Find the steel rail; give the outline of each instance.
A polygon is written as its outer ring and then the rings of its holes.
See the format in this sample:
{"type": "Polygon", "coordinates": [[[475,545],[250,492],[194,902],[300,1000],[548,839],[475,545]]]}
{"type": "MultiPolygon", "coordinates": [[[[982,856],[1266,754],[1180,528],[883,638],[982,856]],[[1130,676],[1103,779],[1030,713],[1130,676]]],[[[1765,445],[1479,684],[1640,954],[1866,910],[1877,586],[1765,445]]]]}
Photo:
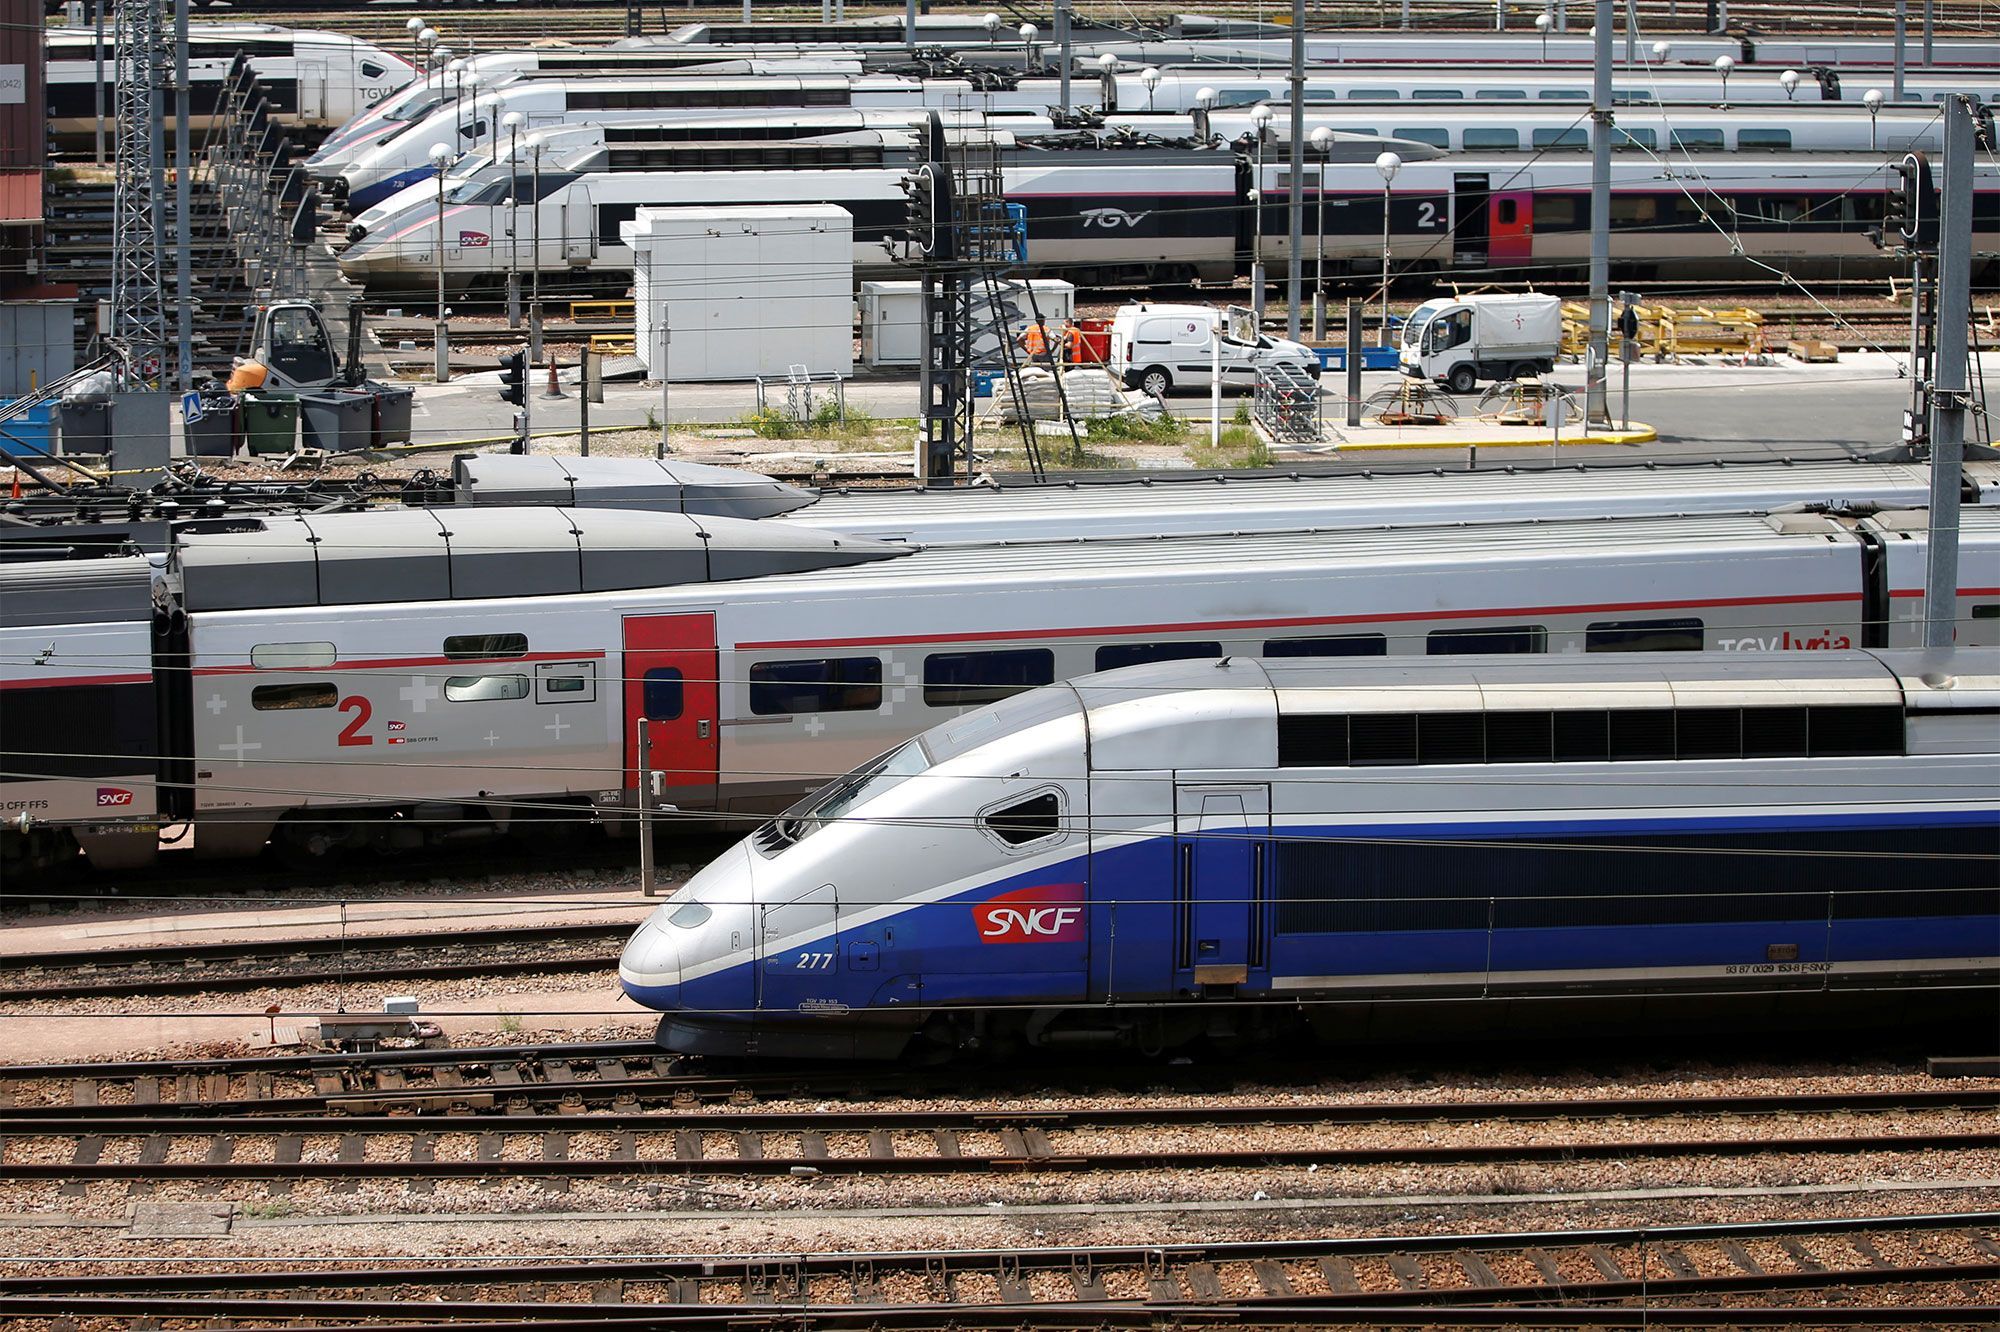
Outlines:
{"type": "Polygon", "coordinates": [[[927,1130],[934,1135],[935,1156],[898,1155],[886,1129],[871,1133],[870,1155],[835,1156],[807,1145],[816,1130],[785,1130],[801,1136],[799,1155],[770,1156],[757,1132],[739,1131],[739,1155],[720,1159],[703,1155],[700,1126],[622,1128],[600,1116],[523,1120],[516,1116],[448,1117],[431,1120],[398,1119],[384,1124],[347,1120],[229,1122],[227,1126],[161,1129],[143,1120],[130,1127],[99,1123],[82,1130],[0,1121],[0,1137],[31,1141],[72,1139],[78,1145],[69,1162],[34,1161],[5,1167],[15,1180],[300,1180],[304,1179],[627,1178],[647,1176],[1035,1174],[1262,1167],[1555,1163],[1640,1157],[1802,1155],[1992,1149],[2000,1146],[2000,1132],[1929,1133],[1591,1142],[1192,1150],[1179,1145],[1065,1153],[998,1118],[932,1117],[927,1130]],[[571,1159],[567,1135],[579,1131],[619,1133],[621,1141],[611,1158],[571,1159]],[[435,1160],[435,1139],[448,1133],[478,1136],[476,1160],[435,1160]],[[97,1159],[107,1137],[148,1138],[137,1160],[111,1163],[97,1159]],[[973,1131],[1000,1132],[1007,1147],[999,1154],[964,1154],[955,1135],[973,1131]],[[526,1131],[543,1135],[543,1159],[503,1158],[504,1138],[526,1131]],[[410,1138],[410,1160],[367,1159],[369,1135],[410,1138]],[[303,1137],[313,1134],[341,1136],[340,1160],[302,1160],[303,1137]],[[167,1161],[169,1138],[210,1137],[208,1160],[167,1161]],[[270,1161],[229,1160],[245,1137],[275,1138],[270,1161]],[[652,1138],[673,1135],[674,1156],[641,1158],[636,1150],[641,1132],[652,1138]]]}

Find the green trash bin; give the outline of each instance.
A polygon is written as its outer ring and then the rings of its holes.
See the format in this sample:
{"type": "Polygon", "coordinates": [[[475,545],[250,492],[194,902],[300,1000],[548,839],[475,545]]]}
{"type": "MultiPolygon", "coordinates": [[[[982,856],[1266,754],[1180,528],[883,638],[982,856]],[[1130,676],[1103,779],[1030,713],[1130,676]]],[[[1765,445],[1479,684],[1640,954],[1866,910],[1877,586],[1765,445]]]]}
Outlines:
{"type": "Polygon", "coordinates": [[[252,455],[290,454],[296,451],[299,423],[299,405],[297,395],[286,393],[264,393],[252,391],[241,395],[242,433],[252,455]]]}

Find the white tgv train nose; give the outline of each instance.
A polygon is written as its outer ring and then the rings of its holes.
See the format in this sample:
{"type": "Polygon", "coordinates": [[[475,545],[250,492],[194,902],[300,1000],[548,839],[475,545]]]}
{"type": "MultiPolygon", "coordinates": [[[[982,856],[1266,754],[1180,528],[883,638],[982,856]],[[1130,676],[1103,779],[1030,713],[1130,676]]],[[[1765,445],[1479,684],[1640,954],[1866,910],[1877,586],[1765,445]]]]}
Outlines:
{"type": "Polygon", "coordinates": [[[681,980],[681,961],[679,950],[671,936],[671,929],[657,912],[639,928],[620,955],[619,974],[621,986],[631,998],[643,1005],[654,1008],[673,1007],[681,980]]]}

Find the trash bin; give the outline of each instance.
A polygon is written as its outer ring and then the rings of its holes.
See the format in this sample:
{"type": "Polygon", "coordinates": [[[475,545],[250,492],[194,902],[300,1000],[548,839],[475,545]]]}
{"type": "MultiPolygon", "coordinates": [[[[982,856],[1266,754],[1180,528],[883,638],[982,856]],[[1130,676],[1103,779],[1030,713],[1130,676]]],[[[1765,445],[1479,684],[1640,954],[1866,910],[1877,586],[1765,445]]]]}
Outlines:
{"type": "MultiPolygon", "coordinates": [[[[26,409],[20,414],[0,422],[0,456],[18,455],[31,459],[53,453],[52,428],[55,416],[55,403],[44,402],[26,409]]],[[[0,407],[10,406],[16,399],[0,400],[0,407]]]]}
{"type": "Polygon", "coordinates": [[[189,457],[229,457],[235,452],[238,438],[237,405],[235,398],[226,396],[204,399],[204,414],[197,421],[184,423],[184,440],[187,453],[189,457]]]}
{"type": "Polygon", "coordinates": [[[372,446],[378,449],[387,445],[411,442],[414,389],[406,386],[376,384],[370,386],[375,398],[372,446]]]}
{"type": "Polygon", "coordinates": [[[299,405],[297,396],[293,394],[246,392],[240,399],[243,436],[252,455],[290,454],[295,451],[298,437],[299,405]]]}
{"type": "Polygon", "coordinates": [[[374,414],[374,394],[351,390],[335,390],[330,392],[302,394],[298,397],[299,418],[306,446],[334,453],[366,450],[370,447],[374,414]]]}
{"type": "Polygon", "coordinates": [[[62,451],[69,455],[108,455],[111,451],[111,403],[107,400],[85,400],[61,403],[59,419],[62,451]]]}

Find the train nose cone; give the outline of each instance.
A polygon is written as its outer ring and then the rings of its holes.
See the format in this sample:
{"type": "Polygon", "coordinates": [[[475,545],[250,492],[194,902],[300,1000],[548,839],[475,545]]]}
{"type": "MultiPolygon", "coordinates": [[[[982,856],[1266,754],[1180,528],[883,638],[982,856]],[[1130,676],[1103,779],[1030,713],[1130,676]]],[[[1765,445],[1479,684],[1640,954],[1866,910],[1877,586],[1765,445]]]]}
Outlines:
{"type": "Polygon", "coordinates": [[[681,961],[679,952],[663,920],[657,914],[647,920],[628,942],[621,956],[619,967],[620,983],[626,994],[639,1004],[659,1011],[677,1007],[681,980],[681,961]]]}

